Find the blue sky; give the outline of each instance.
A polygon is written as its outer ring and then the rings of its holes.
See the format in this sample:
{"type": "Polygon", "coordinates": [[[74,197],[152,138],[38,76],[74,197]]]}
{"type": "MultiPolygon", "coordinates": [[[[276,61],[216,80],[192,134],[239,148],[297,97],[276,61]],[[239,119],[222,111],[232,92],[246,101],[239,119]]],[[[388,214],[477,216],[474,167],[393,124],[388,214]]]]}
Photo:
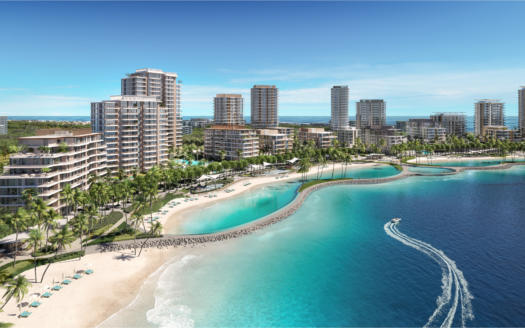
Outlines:
{"type": "Polygon", "coordinates": [[[517,115],[517,90],[525,81],[523,26],[524,2],[236,2],[19,2],[0,2],[2,39],[0,54],[0,115],[89,115],[89,102],[103,100],[120,93],[120,79],[128,72],[147,67],[178,73],[183,83],[182,106],[184,116],[212,115],[212,98],[217,93],[242,93],[245,97],[245,115],[249,115],[249,89],[255,84],[276,84],[280,89],[280,115],[330,116],[330,87],[339,84],[350,85],[351,115],[355,112],[353,103],[360,99],[381,98],[387,101],[387,115],[426,115],[434,111],[463,111],[472,116],[474,99],[487,98],[503,99],[507,104],[507,115],[517,115]]]}

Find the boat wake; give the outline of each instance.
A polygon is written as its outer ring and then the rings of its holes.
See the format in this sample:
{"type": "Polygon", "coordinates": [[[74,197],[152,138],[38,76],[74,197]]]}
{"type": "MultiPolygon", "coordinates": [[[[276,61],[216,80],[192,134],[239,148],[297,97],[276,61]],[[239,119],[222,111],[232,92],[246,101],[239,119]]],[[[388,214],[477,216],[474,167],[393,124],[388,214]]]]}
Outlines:
{"type": "Polygon", "coordinates": [[[398,231],[395,223],[389,222],[383,227],[388,235],[406,245],[414,248],[424,253],[436,261],[441,267],[443,276],[442,279],[443,286],[442,287],[443,292],[437,299],[437,307],[427,323],[424,327],[439,327],[447,328],[452,326],[455,315],[457,311],[458,303],[461,307],[461,325],[465,328],[467,320],[473,320],[474,318],[471,302],[472,296],[469,291],[468,284],[463,275],[462,271],[457,268],[456,264],[441,251],[428,244],[416,239],[409,237],[398,231]]]}

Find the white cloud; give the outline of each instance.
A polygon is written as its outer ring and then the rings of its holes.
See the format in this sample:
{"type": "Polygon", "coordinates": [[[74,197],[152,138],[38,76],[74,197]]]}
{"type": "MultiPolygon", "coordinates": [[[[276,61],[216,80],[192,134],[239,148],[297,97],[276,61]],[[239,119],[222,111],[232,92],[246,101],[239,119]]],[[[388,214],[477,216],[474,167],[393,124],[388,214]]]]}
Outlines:
{"type": "Polygon", "coordinates": [[[27,89],[21,88],[0,88],[0,91],[27,91],[27,89]]]}
{"type": "Polygon", "coordinates": [[[60,95],[8,95],[4,96],[0,96],[0,109],[5,111],[9,115],[35,115],[44,116],[59,115],[90,116],[90,102],[95,101],[88,98],[78,97],[71,97],[60,95]]]}

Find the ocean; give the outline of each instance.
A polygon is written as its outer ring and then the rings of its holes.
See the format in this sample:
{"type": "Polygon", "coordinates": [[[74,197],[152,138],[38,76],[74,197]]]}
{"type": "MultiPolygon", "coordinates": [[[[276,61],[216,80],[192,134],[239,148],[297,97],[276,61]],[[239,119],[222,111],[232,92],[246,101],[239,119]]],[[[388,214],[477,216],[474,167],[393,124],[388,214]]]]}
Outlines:
{"type": "MultiPolygon", "coordinates": [[[[47,120],[70,121],[90,121],[90,116],[9,116],[8,119],[13,120],[47,120]]],[[[330,120],[330,116],[279,116],[280,122],[309,123],[328,123],[330,120]]],[[[387,116],[387,125],[395,125],[396,121],[406,121],[411,118],[429,118],[429,116],[387,116]]],[[[518,127],[518,116],[506,116],[506,125],[510,128],[518,127]]],[[[467,116],[467,131],[473,131],[473,116],[467,116]]],[[[183,119],[200,118],[213,118],[213,116],[184,116],[183,119]]],[[[246,122],[249,123],[251,122],[250,116],[245,116],[246,122]]],[[[354,119],[354,117],[350,117],[350,119],[354,119]]]]}
{"type": "MultiPolygon", "coordinates": [[[[247,236],[197,247],[178,248],[174,258],[149,278],[134,302],[105,322],[100,327],[368,327],[472,327],[516,327],[525,325],[525,262],[523,258],[525,247],[523,216],[524,211],[525,166],[507,170],[489,171],[468,171],[452,176],[414,177],[379,185],[334,186],[321,189],[309,195],[300,210],[285,220],[247,236]],[[400,224],[393,226],[388,222],[394,217],[403,218],[400,224]]],[[[228,220],[231,211],[225,207],[207,209],[215,221],[228,220]]],[[[261,201],[270,201],[269,194],[260,193],[261,201]]]]}

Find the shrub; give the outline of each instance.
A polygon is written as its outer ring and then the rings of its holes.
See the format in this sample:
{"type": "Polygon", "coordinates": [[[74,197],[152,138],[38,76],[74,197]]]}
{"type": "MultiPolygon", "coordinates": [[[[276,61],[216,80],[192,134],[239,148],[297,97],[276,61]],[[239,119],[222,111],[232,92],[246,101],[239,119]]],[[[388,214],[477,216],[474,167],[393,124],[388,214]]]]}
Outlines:
{"type": "Polygon", "coordinates": [[[90,230],[90,232],[100,229],[109,225],[110,226],[114,225],[116,223],[123,217],[123,213],[121,212],[112,211],[111,213],[106,216],[107,217],[100,220],[96,223],[93,226],[90,230]]]}

